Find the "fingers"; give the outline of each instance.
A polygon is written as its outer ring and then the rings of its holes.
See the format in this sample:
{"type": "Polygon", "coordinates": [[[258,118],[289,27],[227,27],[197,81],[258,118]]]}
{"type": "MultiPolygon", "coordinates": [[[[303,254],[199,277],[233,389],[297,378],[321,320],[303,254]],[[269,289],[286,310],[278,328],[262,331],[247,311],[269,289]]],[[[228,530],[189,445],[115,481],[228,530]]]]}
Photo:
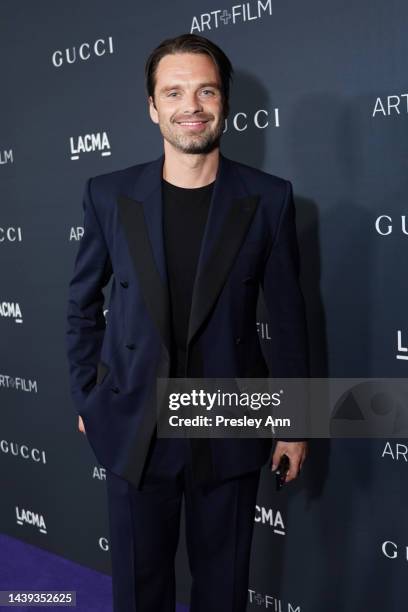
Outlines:
{"type": "Polygon", "coordinates": [[[289,458],[290,466],[285,479],[285,483],[295,479],[298,475],[299,471],[299,467],[300,463],[299,459],[295,458],[289,456],[289,458]]]}
{"type": "Polygon", "coordinates": [[[78,418],[78,428],[80,432],[86,434],[86,433],[83,421],[80,415],[78,418]]]}
{"type": "Polygon", "coordinates": [[[271,471],[275,471],[277,468],[279,464],[281,458],[284,453],[284,450],[279,447],[279,445],[277,445],[273,454],[272,460],[271,471]]]}
{"type": "Polygon", "coordinates": [[[308,453],[304,452],[301,459],[299,467],[299,471],[301,470],[306,459],[307,455],[307,454],[308,453]]]}
{"type": "Polygon", "coordinates": [[[289,462],[289,467],[285,479],[285,483],[295,479],[299,474],[307,455],[307,444],[304,442],[288,442],[278,441],[273,456],[271,470],[275,471],[283,454],[287,455],[289,462]]]}
{"type": "Polygon", "coordinates": [[[299,474],[304,462],[306,458],[306,452],[304,452],[299,456],[289,456],[290,466],[285,479],[285,483],[295,479],[299,474]]]}

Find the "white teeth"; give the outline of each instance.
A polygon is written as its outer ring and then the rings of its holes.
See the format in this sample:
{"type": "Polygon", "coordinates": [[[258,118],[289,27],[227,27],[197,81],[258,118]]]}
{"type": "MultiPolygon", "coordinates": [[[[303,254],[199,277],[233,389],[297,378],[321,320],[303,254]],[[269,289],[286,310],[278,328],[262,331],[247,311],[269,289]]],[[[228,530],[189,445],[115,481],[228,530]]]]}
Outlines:
{"type": "Polygon", "coordinates": [[[181,125],[197,125],[203,123],[203,122],[199,121],[201,122],[180,122],[181,125]]]}

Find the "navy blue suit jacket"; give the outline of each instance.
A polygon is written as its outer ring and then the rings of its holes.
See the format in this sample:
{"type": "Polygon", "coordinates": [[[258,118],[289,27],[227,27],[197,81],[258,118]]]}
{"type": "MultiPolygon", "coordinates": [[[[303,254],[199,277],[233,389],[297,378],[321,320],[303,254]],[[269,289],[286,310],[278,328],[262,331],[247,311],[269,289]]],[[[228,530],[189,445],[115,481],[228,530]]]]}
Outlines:
{"type": "MultiPolygon", "coordinates": [[[[170,325],[168,289],[162,223],[162,204],[161,183],[164,158],[163,154],[155,160],[87,179],[84,196],[84,233],[80,242],[68,291],[66,343],[72,396],[78,413],[82,416],[88,440],[100,464],[139,486],[149,444],[156,427],[156,377],[170,377],[170,325]],[[113,276],[106,320],[103,288],[113,276]]],[[[308,347],[304,302],[299,282],[299,256],[295,223],[295,210],[291,183],[284,179],[229,159],[221,153],[198,263],[189,322],[185,377],[233,378],[238,377],[309,377],[308,347]],[[256,307],[261,286],[270,319],[271,350],[264,356],[256,326],[256,307]]],[[[194,453],[200,456],[202,479],[231,477],[260,467],[267,461],[271,450],[271,439],[230,439],[190,440],[194,453]]]]}

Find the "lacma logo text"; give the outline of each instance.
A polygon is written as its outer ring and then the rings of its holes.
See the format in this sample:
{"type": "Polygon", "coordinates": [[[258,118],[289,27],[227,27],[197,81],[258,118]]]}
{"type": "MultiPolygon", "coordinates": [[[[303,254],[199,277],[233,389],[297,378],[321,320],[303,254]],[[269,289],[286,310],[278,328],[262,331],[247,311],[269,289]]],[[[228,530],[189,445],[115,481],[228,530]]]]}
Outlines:
{"type": "Polygon", "coordinates": [[[106,132],[99,132],[77,137],[70,137],[70,144],[71,160],[78,160],[80,153],[96,152],[100,152],[101,156],[111,156],[111,149],[108,137],[106,132]]]}

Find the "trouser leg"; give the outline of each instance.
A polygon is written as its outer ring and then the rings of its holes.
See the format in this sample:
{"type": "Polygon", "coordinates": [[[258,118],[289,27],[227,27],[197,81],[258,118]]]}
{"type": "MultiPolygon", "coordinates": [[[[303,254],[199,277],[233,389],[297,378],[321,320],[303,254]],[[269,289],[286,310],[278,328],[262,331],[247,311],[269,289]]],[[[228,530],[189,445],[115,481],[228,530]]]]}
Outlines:
{"type": "Polygon", "coordinates": [[[110,540],[109,539],[112,566],[113,612],[175,612],[175,577],[174,560],[178,542],[183,483],[180,475],[167,478],[153,475],[147,475],[142,489],[138,490],[127,481],[107,470],[107,485],[110,540]]]}
{"type": "Polygon", "coordinates": [[[256,498],[259,483],[260,469],[244,475],[223,481],[208,487],[195,486],[189,469],[185,471],[186,480],[185,487],[186,538],[192,581],[190,612],[246,612],[247,606],[249,567],[254,522],[256,498]]]}

